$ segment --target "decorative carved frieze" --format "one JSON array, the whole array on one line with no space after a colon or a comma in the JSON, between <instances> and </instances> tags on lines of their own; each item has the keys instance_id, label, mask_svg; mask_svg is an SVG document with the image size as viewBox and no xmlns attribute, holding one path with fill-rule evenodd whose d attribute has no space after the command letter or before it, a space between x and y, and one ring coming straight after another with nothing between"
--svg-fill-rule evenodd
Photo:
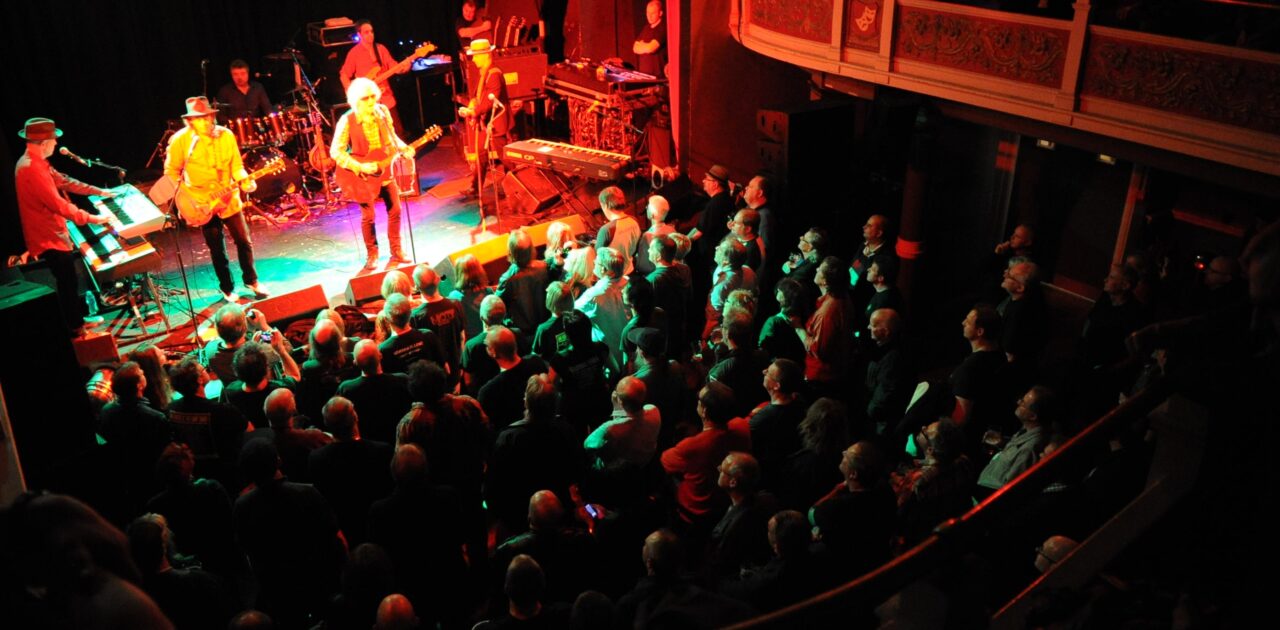
<instances>
[{"instance_id":1,"label":"decorative carved frieze","mask_svg":"<svg viewBox=\"0 0 1280 630\"><path fill-rule=\"evenodd\" d=\"M1094 34L1088 45L1082 89L1083 95L1108 99L1275 134L1280 133L1280 65Z\"/></svg>"},{"instance_id":2,"label":"decorative carved frieze","mask_svg":"<svg viewBox=\"0 0 1280 630\"><path fill-rule=\"evenodd\" d=\"M1036 85L1056 87L1061 84L1069 34L1067 30L937 11L899 5L897 15L897 36L894 56Z\"/></svg>"},{"instance_id":3,"label":"decorative carved frieze","mask_svg":"<svg viewBox=\"0 0 1280 630\"><path fill-rule=\"evenodd\" d=\"M832 27L834 0L752 0L750 10L750 23L777 33L821 43L829 43L832 39Z\"/></svg>"}]
</instances>

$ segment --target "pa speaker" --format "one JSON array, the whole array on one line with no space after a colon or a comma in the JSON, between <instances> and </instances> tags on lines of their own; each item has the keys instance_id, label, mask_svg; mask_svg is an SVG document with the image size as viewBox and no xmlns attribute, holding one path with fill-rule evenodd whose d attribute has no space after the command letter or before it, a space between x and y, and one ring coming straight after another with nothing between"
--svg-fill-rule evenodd
<instances>
[{"instance_id":1,"label":"pa speaker","mask_svg":"<svg viewBox=\"0 0 1280 630\"><path fill-rule=\"evenodd\" d=\"M0 286L0 326L9 331L21 331L10 336L6 350L9 360L0 361L0 395L13 435L0 437L14 440L28 487L44 487L55 467L68 461L70 457L95 447L93 413L85 387L86 377L80 368L62 317L56 292L46 286L24 281L13 281Z\"/></svg>"},{"instance_id":2,"label":"pa speaker","mask_svg":"<svg viewBox=\"0 0 1280 630\"><path fill-rule=\"evenodd\" d=\"M393 270L386 270L378 272L354 277L349 280L345 293L345 303L354 306L360 306L369 302L381 299L381 286L386 274ZM414 265L409 265L396 268L412 277Z\"/></svg>"},{"instance_id":3,"label":"pa speaker","mask_svg":"<svg viewBox=\"0 0 1280 630\"><path fill-rule=\"evenodd\" d=\"M512 214L530 215L539 213L549 208L558 201L561 187L557 181L550 178L559 176L535 167L524 167L507 173L502 182L502 187L507 199L508 207Z\"/></svg>"},{"instance_id":4,"label":"pa speaker","mask_svg":"<svg viewBox=\"0 0 1280 630\"><path fill-rule=\"evenodd\" d=\"M305 318L314 318L319 311L329 307L328 300L321 285L317 284L307 288L258 301L252 304L252 307L262 312L271 325L282 330L294 321Z\"/></svg>"}]
</instances>

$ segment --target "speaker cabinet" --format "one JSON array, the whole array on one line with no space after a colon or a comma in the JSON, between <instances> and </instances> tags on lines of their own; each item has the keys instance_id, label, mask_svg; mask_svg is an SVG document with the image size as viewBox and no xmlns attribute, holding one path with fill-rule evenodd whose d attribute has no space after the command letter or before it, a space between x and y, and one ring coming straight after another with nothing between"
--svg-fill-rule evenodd
<instances>
[{"instance_id":1,"label":"speaker cabinet","mask_svg":"<svg viewBox=\"0 0 1280 630\"><path fill-rule=\"evenodd\" d=\"M508 207L511 213L525 215L537 214L551 207L559 200L562 183L557 181L559 176L535 167L524 167L507 173L502 182L502 187L507 199Z\"/></svg>"},{"instance_id":2,"label":"speaker cabinet","mask_svg":"<svg viewBox=\"0 0 1280 630\"><path fill-rule=\"evenodd\" d=\"M81 370L61 316L57 293L46 286L24 281L13 281L0 286L0 325L11 334L7 346L7 360L0 362L0 388L3 392L3 413L7 415L13 434L0 437L14 440L28 487L43 487L56 466L65 463L73 456L93 448L95 444L92 409L85 388L86 376Z\"/></svg>"},{"instance_id":3,"label":"speaker cabinet","mask_svg":"<svg viewBox=\"0 0 1280 630\"><path fill-rule=\"evenodd\" d=\"M513 100L531 98L541 94L543 90L543 83L547 69L547 56L536 44L526 46L515 46L497 50L493 57L493 64L502 70L507 89L508 98ZM473 95L477 92L478 69L470 57L465 57L463 61L468 89L468 94Z\"/></svg>"},{"instance_id":4,"label":"speaker cabinet","mask_svg":"<svg viewBox=\"0 0 1280 630\"><path fill-rule=\"evenodd\" d=\"M252 307L262 312L272 326L282 330L294 321L305 318L314 318L319 311L329 307L328 300L321 285L317 284L294 292L272 297L253 303Z\"/></svg>"},{"instance_id":5,"label":"speaker cabinet","mask_svg":"<svg viewBox=\"0 0 1280 630\"><path fill-rule=\"evenodd\" d=\"M366 303L381 299L381 286L386 274L393 270L387 270L354 277L349 280L345 292L345 303L354 306L360 306ZM408 265L397 268L411 277L415 265Z\"/></svg>"}]
</instances>

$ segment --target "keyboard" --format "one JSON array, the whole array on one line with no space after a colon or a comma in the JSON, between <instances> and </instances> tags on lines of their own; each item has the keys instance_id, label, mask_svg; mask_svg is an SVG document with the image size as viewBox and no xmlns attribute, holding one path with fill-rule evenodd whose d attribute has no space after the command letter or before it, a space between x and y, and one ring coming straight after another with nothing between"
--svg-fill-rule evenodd
<instances>
[{"instance_id":1,"label":"keyboard","mask_svg":"<svg viewBox=\"0 0 1280 630\"><path fill-rule=\"evenodd\" d=\"M508 143L504 148L504 160L517 164L528 164L556 171L571 176L579 176L602 181L615 181L621 179L631 167L631 159L628 155L541 139L529 139Z\"/></svg>"},{"instance_id":2,"label":"keyboard","mask_svg":"<svg viewBox=\"0 0 1280 630\"><path fill-rule=\"evenodd\" d=\"M111 189L114 194L113 198L91 195L87 198L99 214L107 214L113 218L110 224L118 235L126 239L142 236L163 229L165 216L151 200L132 185L126 184Z\"/></svg>"},{"instance_id":3,"label":"keyboard","mask_svg":"<svg viewBox=\"0 0 1280 630\"><path fill-rule=\"evenodd\" d=\"M95 224L78 225L68 220L68 230L74 244L85 258L100 285L159 269L161 261L158 253L145 237L138 236L127 238L119 238L104 226Z\"/></svg>"}]
</instances>

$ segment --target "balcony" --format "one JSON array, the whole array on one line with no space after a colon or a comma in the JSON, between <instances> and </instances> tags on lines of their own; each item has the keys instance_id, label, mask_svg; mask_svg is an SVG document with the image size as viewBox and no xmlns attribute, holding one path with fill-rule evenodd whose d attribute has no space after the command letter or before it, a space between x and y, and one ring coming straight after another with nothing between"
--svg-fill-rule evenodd
<instances>
[{"instance_id":1,"label":"balcony","mask_svg":"<svg viewBox=\"0 0 1280 630\"><path fill-rule=\"evenodd\" d=\"M1089 23L1090 4L1085 0L1076 3L1072 20L1052 19L924 0L739 0L731 10L729 27L735 39L752 51L824 75L823 84L850 87L859 83L896 88L1184 154L1271 175L1280 175L1280 55L1093 25Z\"/></svg>"}]
</instances>

